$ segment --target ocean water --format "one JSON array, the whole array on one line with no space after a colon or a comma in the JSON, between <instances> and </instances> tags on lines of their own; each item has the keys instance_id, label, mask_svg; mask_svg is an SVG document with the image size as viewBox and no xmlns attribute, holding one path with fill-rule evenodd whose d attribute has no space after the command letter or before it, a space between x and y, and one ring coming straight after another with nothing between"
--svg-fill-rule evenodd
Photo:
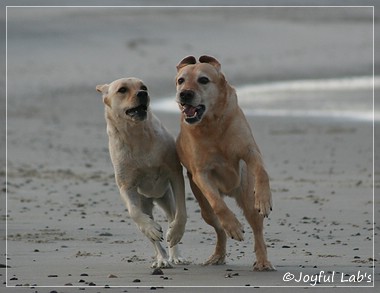
<instances>
[{"instance_id":1,"label":"ocean water","mask_svg":"<svg viewBox=\"0 0 380 293\"><path fill-rule=\"evenodd\" d=\"M240 106L246 115L282 117L304 117L344 119L369 121L380 120L380 108L378 98L375 97L375 90L380 88L380 77L363 76L358 77L327 79L286 81L261 84L253 84L235 87L238 97L238 101ZM152 109L157 111L174 112L179 112L174 96L172 97L164 97L155 101L152 105Z\"/></svg>"}]
</instances>

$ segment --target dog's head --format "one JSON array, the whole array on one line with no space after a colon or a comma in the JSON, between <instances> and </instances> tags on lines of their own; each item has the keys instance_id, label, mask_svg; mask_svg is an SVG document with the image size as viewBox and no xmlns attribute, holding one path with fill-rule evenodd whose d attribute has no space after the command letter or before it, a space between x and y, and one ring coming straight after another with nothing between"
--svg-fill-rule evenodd
<instances>
[{"instance_id":1,"label":"dog's head","mask_svg":"<svg viewBox=\"0 0 380 293\"><path fill-rule=\"evenodd\" d=\"M106 106L108 111L118 118L123 118L134 121L141 121L146 119L149 105L150 99L146 85L140 79L134 78L121 78L123 79L116 80L109 84L99 85L95 89L103 95L103 101Z\"/></svg>"},{"instance_id":2,"label":"dog's head","mask_svg":"<svg viewBox=\"0 0 380 293\"><path fill-rule=\"evenodd\" d=\"M183 113L184 121L189 124L197 124L210 112L216 113L223 105L226 102L221 100L225 98L226 80L221 71L221 65L214 57L208 56L201 56L198 64L194 56L188 56L181 61L177 66L176 87L177 88L176 101L179 105L180 109Z\"/></svg>"}]
</instances>

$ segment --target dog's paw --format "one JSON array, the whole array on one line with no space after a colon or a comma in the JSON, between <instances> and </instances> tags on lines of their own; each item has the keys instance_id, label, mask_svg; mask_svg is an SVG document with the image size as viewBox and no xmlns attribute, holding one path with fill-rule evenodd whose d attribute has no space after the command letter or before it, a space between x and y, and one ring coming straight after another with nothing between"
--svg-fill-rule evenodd
<instances>
[{"instance_id":1,"label":"dog's paw","mask_svg":"<svg viewBox=\"0 0 380 293\"><path fill-rule=\"evenodd\" d=\"M173 264L181 264L186 265L190 263L189 261L188 261L180 255L180 253L178 245L173 246L175 247L170 247L169 250L169 261Z\"/></svg>"},{"instance_id":2,"label":"dog's paw","mask_svg":"<svg viewBox=\"0 0 380 293\"><path fill-rule=\"evenodd\" d=\"M145 235L150 239L153 241L162 241L163 239L163 234L162 227L147 216L146 216L144 220L139 220L137 224L139 228L143 233Z\"/></svg>"},{"instance_id":3,"label":"dog's paw","mask_svg":"<svg viewBox=\"0 0 380 293\"><path fill-rule=\"evenodd\" d=\"M168 259L162 258L158 258L152 263L151 268L172 268L172 264L171 263Z\"/></svg>"},{"instance_id":4,"label":"dog's paw","mask_svg":"<svg viewBox=\"0 0 380 293\"><path fill-rule=\"evenodd\" d=\"M217 254L215 253L209 257L202 265L206 266L207 265L220 265L225 264L225 254Z\"/></svg>"},{"instance_id":5,"label":"dog's paw","mask_svg":"<svg viewBox=\"0 0 380 293\"><path fill-rule=\"evenodd\" d=\"M177 221L173 221L173 222L169 224L169 227L167 232L166 235L167 242L168 242L170 247L172 247L179 243L179 242L182 238L185 230L185 224L181 224L183 223Z\"/></svg>"},{"instance_id":6,"label":"dog's paw","mask_svg":"<svg viewBox=\"0 0 380 293\"><path fill-rule=\"evenodd\" d=\"M191 263L190 262L184 258L180 256L173 256L169 258L170 263L175 264L187 265Z\"/></svg>"},{"instance_id":7,"label":"dog's paw","mask_svg":"<svg viewBox=\"0 0 380 293\"><path fill-rule=\"evenodd\" d=\"M275 267L267 260L266 261L262 261L260 262L256 261L253 266L253 270L256 271L276 271Z\"/></svg>"},{"instance_id":8,"label":"dog's paw","mask_svg":"<svg viewBox=\"0 0 380 293\"><path fill-rule=\"evenodd\" d=\"M239 241L243 241L244 239L244 232L242 224L238 221L236 217L231 213L231 217L224 219L221 222L223 228L228 236L229 237L235 240Z\"/></svg>"},{"instance_id":9,"label":"dog's paw","mask_svg":"<svg viewBox=\"0 0 380 293\"><path fill-rule=\"evenodd\" d=\"M267 190L256 191L255 194L255 208L259 213L260 214L265 217L268 217L270 213L272 210L272 197L271 192L268 188Z\"/></svg>"}]
</instances>

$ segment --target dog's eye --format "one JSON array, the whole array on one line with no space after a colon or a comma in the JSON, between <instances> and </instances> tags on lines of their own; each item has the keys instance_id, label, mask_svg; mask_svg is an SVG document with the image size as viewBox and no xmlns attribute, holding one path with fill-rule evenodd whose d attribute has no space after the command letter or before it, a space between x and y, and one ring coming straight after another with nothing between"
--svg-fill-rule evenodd
<instances>
[{"instance_id":1,"label":"dog's eye","mask_svg":"<svg viewBox=\"0 0 380 293\"><path fill-rule=\"evenodd\" d=\"M148 90L146 86L144 85L142 85L140 89L144 91L147 91Z\"/></svg>"},{"instance_id":2,"label":"dog's eye","mask_svg":"<svg viewBox=\"0 0 380 293\"><path fill-rule=\"evenodd\" d=\"M199 83L203 84L207 84L209 81L210 80L206 77L200 77L198 80Z\"/></svg>"},{"instance_id":3,"label":"dog's eye","mask_svg":"<svg viewBox=\"0 0 380 293\"><path fill-rule=\"evenodd\" d=\"M177 83L180 85L181 84L186 80L183 78L179 78L177 81Z\"/></svg>"},{"instance_id":4,"label":"dog's eye","mask_svg":"<svg viewBox=\"0 0 380 293\"><path fill-rule=\"evenodd\" d=\"M120 89L116 92L121 93L125 93L129 90L125 87L123 87L119 88Z\"/></svg>"}]
</instances>

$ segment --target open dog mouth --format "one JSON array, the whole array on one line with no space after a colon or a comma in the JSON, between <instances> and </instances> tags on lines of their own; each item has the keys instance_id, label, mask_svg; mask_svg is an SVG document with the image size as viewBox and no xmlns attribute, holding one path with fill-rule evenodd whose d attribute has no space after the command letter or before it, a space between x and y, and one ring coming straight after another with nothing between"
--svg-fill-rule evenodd
<instances>
[{"instance_id":1,"label":"open dog mouth","mask_svg":"<svg viewBox=\"0 0 380 293\"><path fill-rule=\"evenodd\" d=\"M201 104L197 106L193 106L188 104L181 103L180 106L181 110L185 117L185 121L190 124L196 123L196 122L200 121L204 113L206 108L205 106Z\"/></svg>"},{"instance_id":2,"label":"open dog mouth","mask_svg":"<svg viewBox=\"0 0 380 293\"><path fill-rule=\"evenodd\" d=\"M143 120L145 119L147 115L147 111L148 109L147 105L142 104L138 106L127 110L125 111L126 115L130 116L132 119L139 120Z\"/></svg>"}]
</instances>

